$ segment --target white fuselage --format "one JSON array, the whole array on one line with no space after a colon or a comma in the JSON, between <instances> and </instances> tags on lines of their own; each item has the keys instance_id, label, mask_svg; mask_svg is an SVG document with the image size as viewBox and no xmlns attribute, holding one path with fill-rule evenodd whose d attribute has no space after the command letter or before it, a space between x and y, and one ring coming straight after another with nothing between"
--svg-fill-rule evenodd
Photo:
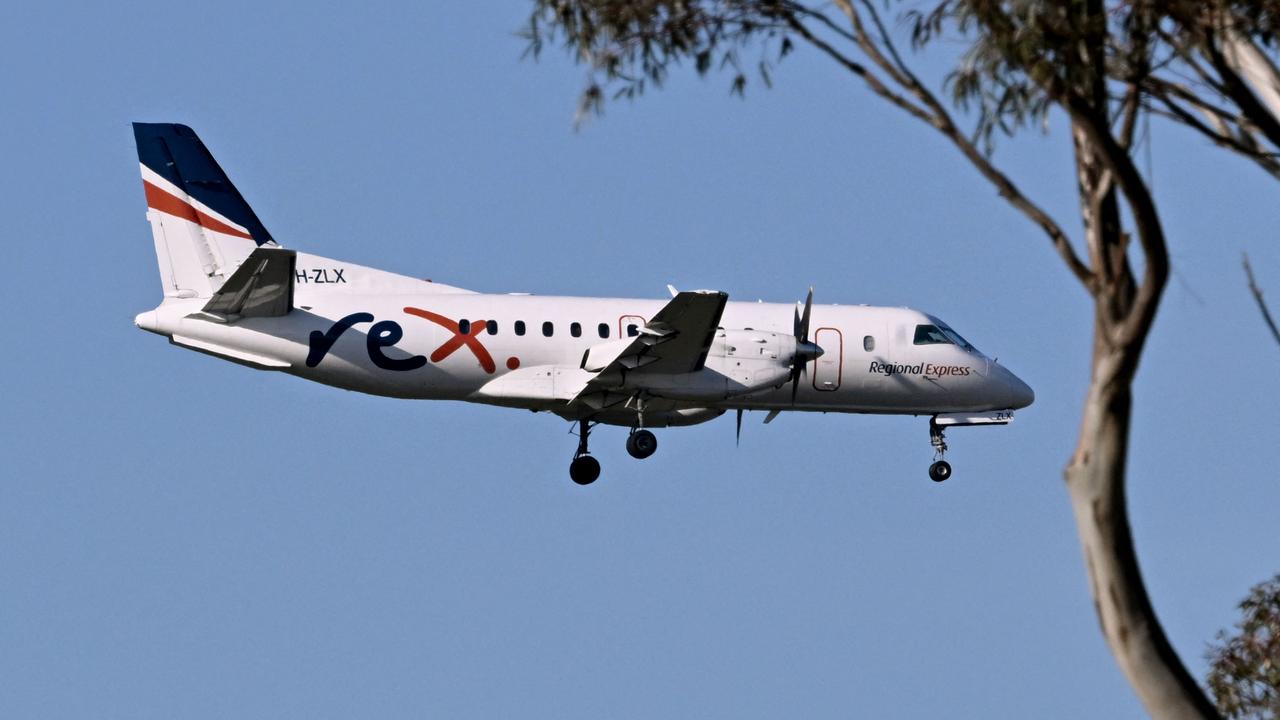
<instances>
[{"instance_id":1,"label":"white fuselage","mask_svg":"<svg viewBox=\"0 0 1280 720\"><path fill-rule=\"evenodd\" d=\"M459 400L559 412L591 376L587 353L625 342L664 306L665 300L479 294L300 253L294 309L286 315L219 322L200 314L206 300L169 298L155 310L137 316L139 327L170 337L174 343L263 369L276 369L317 382L359 392L402 398ZM939 321L912 309L862 306L813 305L810 336L824 354L808 363L794 395L789 380L744 394L676 384L651 399L651 407L684 413L653 416L650 425L699 423L732 408L901 414L930 414L1019 408L1031 403L1031 390L1010 372L976 350L953 343L917 344L916 327ZM757 339L752 347L736 347L733 332L751 329L754 336L775 333L781 342L791 339L796 308L791 304L728 301L721 317L719 339L706 365L728 376L771 351L772 343ZM631 424L629 412L612 418L604 412L601 421Z\"/></svg>"},{"instance_id":2,"label":"white fuselage","mask_svg":"<svg viewBox=\"0 0 1280 720\"><path fill-rule=\"evenodd\" d=\"M174 344L257 368L281 371L338 388L397 398L457 400L549 412L577 423L578 445L569 468L573 481L586 486L600 477L600 463L590 454L588 438L594 424L629 426L627 453L640 460L655 453L658 439L648 428L698 424L735 409L739 433L744 410L767 410L766 424L784 410L929 415L930 441L936 453L929 477L938 482L951 476L944 433L948 426L1008 424L1014 410L1031 404L1035 395L1025 383L973 347L942 321L913 309L813 304L813 288L802 305L729 301L727 292L671 290L670 300L563 297L479 293L305 253L279 245L193 130L176 122L132 124L164 301L134 320L141 329L166 336Z\"/></svg>"}]
</instances>

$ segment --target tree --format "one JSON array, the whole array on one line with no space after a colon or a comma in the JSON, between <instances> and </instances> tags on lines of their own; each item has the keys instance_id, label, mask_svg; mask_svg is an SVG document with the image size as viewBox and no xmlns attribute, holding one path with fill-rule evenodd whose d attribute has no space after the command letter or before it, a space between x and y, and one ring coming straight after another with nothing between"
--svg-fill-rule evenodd
<instances>
[{"instance_id":1,"label":"tree","mask_svg":"<svg viewBox=\"0 0 1280 720\"><path fill-rule=\"evenodd\" d=\"M579 118L602 109L609 88L614 98L633 98L661 84L672 70L687 64L700 74L726 69L732 76L730 91L743 94L750 75L770 84L774 64L801 44L826 56L876 96L940 132L1010 205L1037 225L1095 305L1091 371L1077 446L1065 474L1096 612L1112 654L1149 712L1156 717L1217 717L1214 706L1178 658L1159 623L1143 583L1127 517L1125 479L1134 379L1168 278L1169 258L1160 213L1134 159L1136 127L1151 114L1184 124L1279 178L1280 77L1273 57L1278 16L1272 4L1239 1L967 0L937 0L925 11L904 12L911 45L919 50L940 37L956 37L968 47L944 85L945 99L912 71L875 2L864 0L534 0L526 37L535 58L549 43L563 43L590 74L579 104ZM1024 193L993 159L994 140L1039 124L1056 108L1070 120L1082 229L1076 241L1042 207ZM952 111L972 117L972 128L963 130Z\"/></svg>"},{"instance_id":2,"label":"tree","mask_svg":"<svg viewBox=\"0 0 1280 720\"><path fill-rule=\"evenodd\" d=\"M1270 580L1254 587L1239 606L1244 616L1237 626L1238 633L1233 636L1221 631L1218 637L1219 645L1210 648L1207 657L1210 663L1208 683L1223 715L1228 718L1244 718L1256 720L1280 720L1280 574Z\"/></svg>"},{"instance_id":3,"label":"tree","mask_svg":"<svg viewBox=\"0 0 1280 720\"><path fill-rule=\"evenodd\" d=\"M1152 29L1151 40L1160 45L1160 60L1141 80L1142 91L1151 101L1152 111L1192 128L1215 143L1248 158L1274 177L1280 178L1277 152L1280 148L1280 73L1269 54L1274 48L1280 28L1280 6L1271 3L1224 0L1176 0L1172 2L1133 3L1145 16L1145 24Z\"/></svg>"}]
</instances>

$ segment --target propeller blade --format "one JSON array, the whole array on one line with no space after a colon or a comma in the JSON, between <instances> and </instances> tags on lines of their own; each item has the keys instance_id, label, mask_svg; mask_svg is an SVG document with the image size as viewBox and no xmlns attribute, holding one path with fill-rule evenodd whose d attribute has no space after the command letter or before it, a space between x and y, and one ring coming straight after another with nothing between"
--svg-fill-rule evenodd
<instances>
[{"instance_id":1,"label":"propeller blade","mask_svg":"<svg viewBox=\"0 0 1280 720\"><path fill-rule=\"evenodd\" d=\"M796 401L799 385L806 372L807 360L795 363L792 370L791 387L791 401L794 406Z\"/></svg>"},{"instance_id":2,"label":"propeller blade","mask_svg":"<svg viewBox=\"0 0 1280 720\"><path fill-rule=\"evenodd\" d=\"M792 365L791 380L791 403L795 404L800 380L805 372L807 364L811 357L801 352L806 346L810 346L809 339L809 333L814 287L810 286L803 308L802 314L798 302L795 313L793 327L794 334L797 346L797 355Z\"/></svg>"},{"instance_id":3,"label":"propeller blade","mask_svg":"<svg viewBox=\"0 0 1280 720\"><path fill-rule=\"evenodd\" d=\"M768 424L772 422L782 411L778 409L774 409L769 411L764 421L764 424Z\"/></svg>"},{"instance_id":4,"label":"propeller blade","mask_svg":"<svg viewBox=\"0 0 1280 720\"><path fill-rule=\"evenodd\" d=\"M800 317L797 325L795 335L798 341L807 342L809 337L809 332L811 309L813 299L814 289L810 286L804 306L803 313Z\"/></svg>"},{"instance_id":5,"label":"propeller blade","mask_svg":"<svg viewBox=\"0 0 1280 720\"><path fill-rule=\"evenodd\" d=\"M736 427L735 446L740 446L741 428L742 428L743 410L739 408L736 412Z\"/></svg>"}]
</instances>

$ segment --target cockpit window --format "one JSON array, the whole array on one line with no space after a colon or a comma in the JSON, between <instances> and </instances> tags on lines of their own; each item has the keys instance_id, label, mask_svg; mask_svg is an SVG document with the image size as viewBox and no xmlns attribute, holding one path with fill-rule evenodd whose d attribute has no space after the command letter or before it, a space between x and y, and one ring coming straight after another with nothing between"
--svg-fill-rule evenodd
<instances>
[{"instance_id":1,"label":"cockpit window","mask_svg":"<svg viewBox=\"0 0 1280 720\"><path fill-rule=\"evenodd\" d=\"M965 339L944 323L935 320L935 324L927 325L917 325L914 338L914 344L918 345L937 344L954 344L968 351L977 352L975 348Z\"/></svg>"},{"instance_id":2,"label":"cockpit window","mask_svg":"<svg viewBox=\"0 0 1280 720\"><path fill-rule=\"evenodd\" d=\"M948 326L940 323L939 327L953 343L967 350L976 352L976 348L961 336Z\"/></svg>"},{"instance_id":3,"label":"cockpit window","mask_svg":"<svg viewBox=\"0 0 1280 720\"><path fill-rule=\"evenodd\" d=\"M953 344L953 342L941 329L934 325L917 325L915 332L914 341L914 345L941 344Z\"/></svg>"}]
</instances>

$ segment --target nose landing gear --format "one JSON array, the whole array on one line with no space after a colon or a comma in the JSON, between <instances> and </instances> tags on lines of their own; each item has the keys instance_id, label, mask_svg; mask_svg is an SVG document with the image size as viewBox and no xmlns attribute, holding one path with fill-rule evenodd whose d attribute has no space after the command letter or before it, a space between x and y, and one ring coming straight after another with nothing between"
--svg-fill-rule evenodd
<instances>
[{"instance_id":1,"label":"nose landing gear","mask_svg":"<svg viewBox=\"0 0 1280 720\"><path fill-rule=\"evenodd\" d=\"M935 482L942 482L948 479L952 473L951 465L943 459L947 446L944 433L945 429L937 424L936 418L931 418L930 423L930 441L935 450L934 461L929 469L929 477Z\"/></svg>"},{"instance_id":2,"label":"nose landing gear","mask_svg":"<svg viewBox=\"0 0 1280 720\"><path fill-rule=\"evenodd\" d=\"M929 470L930 478L936 482L943 482L952 475L951 465L943 459L947 449L944 432L947 427L1005 425L1012 421L1014 414L1012 410L996 410L994 411L968 412L941 412L933 415L930 421L930 441L935 450L934 461Z\"/></svg>"},{"instance_id":3,"label":"nose landing gear","mask_svg":"<svg viewBox=\"0 0 1280 720\"><path fill-rule=\"evenodd\" d=\"M952 472L950 464L942 459L931 464L929 471L929 475L932 480L936 482L943 482L951 476Z\"/></svg>"}]
</instances>

